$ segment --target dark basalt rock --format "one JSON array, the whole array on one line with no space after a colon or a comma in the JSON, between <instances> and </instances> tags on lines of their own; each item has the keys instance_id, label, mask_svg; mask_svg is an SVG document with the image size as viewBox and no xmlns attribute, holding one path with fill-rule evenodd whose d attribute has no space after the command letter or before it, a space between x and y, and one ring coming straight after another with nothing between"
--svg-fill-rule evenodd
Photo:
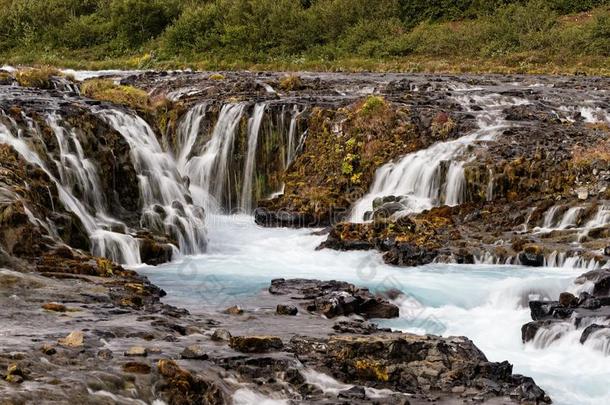
<instances>
[{"instance_id":1,"label":"dark basalt rock","mask_svg":"<svg viewBox=\"0 0 610 405\"><path fill-rule=\"evenodd\" d=\"M535 253L527 252L523 252L519 254L519 259L522 265L533 267L540 267L544 266L544 255Z\"/></svg>"},{"instance_id":2,"label":"dark basalt rock","mask_svg":"<svg viewBox=\"0 0 610 405\"><path fill-rule=\"evenodd\" d=\"M435 251L431 251L409 244L404 243L395 246L385 253L383 257L386 263L399 266L418 266L432 263L439 253Z\"/></svg>"},{"instance_id":3,"label":"dark basalt rock","mask_svg":"<svg viewBox=\"0 0 610 405\"><path fill-rule=\"evenodd\" d=\"M271 351L281 350L284 346L282 341L279 337L271 336L234 336L230 338L230 347L237 351L245 353L263 353Z\"/></svg>"},{"instance_id":4,"label":"dark basalt rock","mask_svg":"<svg viewBox=\"0 0 610 405\"><path fill-rule=\"evenodd\" d=\"M272 281L269 292L276 295L290 295L291 298L306 301L302 304L310 311L319 313L329 318L357 314L369 318L391 318L398 317L399 308L382 297L374 296L368 289L360 288L348 283L335 281L326 282L315 280L291 279L293 280L277 279Z\"/></svg>"},{"instance_id":5,"label":"dark basalt rock","mask_svg":"<svg viewBox=\"0 0 610 405\"><path fill-rule=\"evenodd\" d=\"M596 332L600 331L601 330L609 330L610 332L610 326L604 325L593 324L584 329L584 330L580 338L580 343L583 344Z\"/></svg>"},{"instance_id":6,"label":"dark basalt rock","mask_svg":"<svg viewBox=\"0 0 610 405\"><path fill-rule=\"evenodd\" d=\"M292 305L279 304L276 309L276 313L279 315L284 315L293 316L297 315L298 311L298 309L296 306Z\"/></svg>"},{"instance_id":7,"label":"dark basalt rock","mask_svg":"<svg viewBox=\"0 0 610 405\"><path fill-rule=\"evenodd\" d=\"M558 319L566 319L573 313L574 309L570 308L566 308L557 301L530 301L529 304L531 315L533 320Z\"/></svg>"},{"instance_id":8,"label":"dark basalt rock","mask_svg":"<svg viewBox=\"0 0 610 405\"><path fill-rule=\"evenodd\" d=\"M540 320L536 321L530 322L522 326L521 331L522 336L522 340L524 343L532 341L535 337L539 330L548 328L554 324L562 323L560 320Z\"/></svg>"},{"instance_id":9,"label":"dark basalt rock","mask_svg":"<svg viewBox=\"0 0 610 405\"><path fill-rule=\"evenodd\" d=\"M510 396L517 400L525 400L541 403L550 403L550 398L529 378L512 374L512 365L506 362L500 363L489 362L470 340L463 338L452 338L446 339L430 336L424 339L408 334L377 334L369 337L357 336L338 336L325 339L317 339L300 336L292 338L290 344L293 351L306 366L315 367L323 366L331 371L332 375L341 380L360 385L373 383L377 388L385 388L400 392L419 394L442 391L446 392L466 386L480 386L494 389L483 389L476 393L483 398L492 398L505 395Z\"/></svg>"}]
</instances>

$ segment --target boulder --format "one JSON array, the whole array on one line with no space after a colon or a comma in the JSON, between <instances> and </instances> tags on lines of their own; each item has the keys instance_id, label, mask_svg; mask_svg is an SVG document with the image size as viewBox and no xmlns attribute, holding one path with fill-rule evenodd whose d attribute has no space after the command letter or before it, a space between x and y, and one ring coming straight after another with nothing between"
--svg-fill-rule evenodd
<instances>
[{"instance_id":1,"label":"boulder","mask_svg":"<svg viewBox=\"0 0 610 405\"><path fill-rule=\"evenodd\" d=\"M271 336L236 336L230 338L230 347L237 351L244 353L263 353L282 349L284 345L282 341L279 337Z\"/></svg>"},{"instance_id":2,"label":"boulder","mask_svg":"<svg viewBox=\"0 0 610 405\"><path fill-rule=\"evenodd\" d=\"M559 304L564 307L567 308L572 308L578 306L579 302L578 298L572 294L568 292L564 292L560 294L559 299Z\"/></svg>"},{"instance_id":3,"label":"boulder","mask_svg":"<svg viewBox=\"0 0 610 405\"><path fill-rule=\"evenodd\" d=\"M293 316L297 315L298 311L297 307L293 305L279 304L278 304L276 309L276 313L279 315L284 315Z\"/></svg>"},{"instance_id":4,"label":"boulder","mask_svg":"<svg viewBox=\"0 0 610 405\"><path fill-rule=\"evenodd\" d=\"M182 359L195 360L207 360L208 356L204 349L198 345L192 345L187 347L182 351L181 356Z\"/></svg>"},{"instance_id":5,"label":"boulder","mask_svg":"<svg viewBox=\"0 0 610 405\"><path fill-rule=\"evenodd\" d=\"M64 338L58 340L58 343L63 346L71 348L75 348L83 346L84 342L84 333L80 331L73 331L68 335Z\"/></svg>"},{"instance_id":6,"label":"boulder","mask_svg":"<svg viewBox=\"0 0 610 405\"><path fill-rule=\"evenodd\" d=\"M216 329L213 333L211 337L212 341L229 341L231 337L231 335L229 331L225 329Z\"/></svg>"}]
</instances>

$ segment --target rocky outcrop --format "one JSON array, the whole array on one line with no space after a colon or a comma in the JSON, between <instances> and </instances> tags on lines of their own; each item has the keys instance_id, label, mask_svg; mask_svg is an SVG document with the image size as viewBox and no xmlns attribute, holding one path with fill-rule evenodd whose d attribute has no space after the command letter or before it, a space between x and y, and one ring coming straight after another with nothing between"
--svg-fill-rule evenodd
<instances>
[{"instance_id":1,"label":"rocky outcrop","mask_svg":"<svg viewBox=\"0 0 610 405\"><path fill-rule=\"evenodd\" d=\"M554 330L560 332L554 334L558 338L562 330L567 331L573 328L581 332L580 343L584 344L594 336L601 344L597 347L604 347L610 339L610 334L597 332L608 330L608 326L604 322L610 322L610 292L608 288L608 281L610 277L610 271L603 269L588 272L578 278L576 283L586 287L591 293L583 292L577 297L567 291L561 294L558 301L531 301L529 304L533 321L523 326L522 331L522 338L524 342L532 342L541 331Z\"/></svg>"},{"instance_id":2,"label":"rocky outcrop","mask_svg":"<svg viewBox=\"0 0 610 405\"><path fill-rule=\"evenodd\" d=\"M366 318L394 318L399 316L399 308L382 297L374 295L367 289L357 287L346 282L330 281L326 282L315 280L291 279L292 280L277 279L272 281L269 290L272 295L288 296L293 300L299 300L301 306L309 311L318 313L328 318L333 318L339 316L360 315Z\"/></svg>"},{"instance_id":3,"label":"rocky outcrop","mask_svg":"<svg viewBox=\"0 0 610 405\"><path fill-rule=\"evenodd\" d=\"M545 393L529 378L512 374L512 367L508 362L498 363L489 362L485 357L469 340L462 338L445 339L434 337L420 337L402 334L380 334L370 337L334 337L327 340L319 340L298 336L294 337L291 342L293 349L303 363L309 366L323 367L340 380L358 383L373 383L375 387L411 394L416 401L436 391L441 399L449 392L461 394L464 398L470 397L476 400L486 400L499 397L507 397L513 400L534 403L551 403Z\"/></svg>"}]
</instances>

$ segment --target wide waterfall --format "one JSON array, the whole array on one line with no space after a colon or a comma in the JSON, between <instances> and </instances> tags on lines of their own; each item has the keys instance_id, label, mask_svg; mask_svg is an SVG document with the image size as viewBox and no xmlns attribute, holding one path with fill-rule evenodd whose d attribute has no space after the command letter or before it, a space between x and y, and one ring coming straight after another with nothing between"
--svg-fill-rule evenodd
<instances>
[{"instance_id":1,"label":"wide waterfall","mask_svg":"<svg viewBox=\"0 0 610 405\"><path fill-rule=\"evenodd\" d=\"M302 130L306 108L291 104L272 104L266 101L254 104L242 103L229 103L221 106L216 118L212 111L215 107L210 101L194 105L184 116L179 123L176 136L175 155L181 175L189 179L191 192L195 202L213 212L250 212L254 207L256 198L264 198L277 192L282 189L281 175L296 157L306 132ZM205 132L208 128L213 128L210 135Z\"/></svg>"},{"instance_id":2,"label":"wide waterfall","mask_svg":"<svg viewBox=\"0 0 610 405\"><path fill-rule=\"evenodd\" d=\"M14 120L3 113L6 121L11 123L10 127L0 124L0 142L9 144L28 162L41 168L56 185L59 197L64 207L79 218L90 239L92 253L123 264L134 265L141 262L138 238L130 234L129 227L109 213L108 202L101 185L101 174L94 158L86 155L76 130L63 121L58 112L52 112L45 117L45 124L51 128L58 148L57 154L40 155L40 148L35 148L34 144L45 145L48 141L35 121L23 113L23 120L27 122L28 130L23 130ZM118 110L98 108L95 113L117 130L130 145L132 162L137 173L140 187L139 197L142 207L141 226L170 235L176 242L181 253L192 254L203 252L206 246L203 210L191 204L191 198L182 181L173 158L162 150L152 130L145 121L134 114ZM53 164L54 170L47 166L47 160Z\"/></svg>"},{"instance_id":3,"label":"wide waterfall","mask_svg":"<svg viewBox=\"0 0 610 405\"><path fill-rule=\"evenodd\" d=\"M374 200L380 197L393 196L399 197L404 209L401 213L416 213L436 206L445 205L454 206L463 203L466 199L466 181L464 173L464 163L473 159L468 156L468 147L476 142L492 140L511 124L505 121L502 112L507 106L528 104L527 100L493 94L483 96L462 94L453 97L467 112L476 116L479 129L458 139L437 143L428 148L407 155L398 161L389 163L378 169L373 184L368 193L353 206L350 221L360 222L366 219L366 214L372 210ZM477 107L473 108L474 103Z\"/></svg>"}]
</instances>

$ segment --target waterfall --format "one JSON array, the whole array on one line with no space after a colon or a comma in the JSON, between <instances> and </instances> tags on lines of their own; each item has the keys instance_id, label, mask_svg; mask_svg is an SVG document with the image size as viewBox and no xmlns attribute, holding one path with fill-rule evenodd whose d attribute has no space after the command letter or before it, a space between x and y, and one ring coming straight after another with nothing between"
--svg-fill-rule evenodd
<instances>
[{"instance_id":1,"label":"waterfall","mask_svg":"<svg viewBox=\"0 0 610 405\"><path fill-rule=\"evenodd\" d=\"M45 137L34 121L22 113L24 121L28 124L28 131L22 131L15 121L4 115L12 128L0 123L0 142L10 144L26 161L41 168L56 185L59 198L65 208L76 215L82 223L91 242L91 250L94 255L106 257L121 264L134 265L141 262L138 240L130 234L126 224L112 217L108 211L108 201L102 186L99 170L92 157L86 156L76 130L63 123L58 113L54 112L45 116L45 123L51 129L58 148L57 153L48 152ZM206 245L203 209L192 205L189 191L183 186L181 177L173 158L162 150L153 131L147 123L135 114L113 109L96 108L93 112L115 129L127 142L130 148L130 157L139 180L139 197L142 210L140 226L169 235L176 241L182 254L194 254L204 252ZM54 166L56 175L48 166L46 162ZM46 153L44 159L39 153ZM43 146L34 148L34 144Z\"/></svg>"},{"instance_id":2,"label":"waterfall","mask_svg":"<svg viewBox=\"0 0 610 405\"><path fill-rule=\"evenodd\" d=\"M579 215L583 209L582 207L573 207L568 210L564 215L559 225L559 229L565 229L572 228L577 226L577 222L579 218Z\"/></svg>"},{"instance_id":3,"label":"waterfall","mask_svg":"<svg viewBox=\"0 0 610 405\"><path fill-rule=\"evenodd\" d=\"M49 115L46 121L52 129L60 148L59 160L52 159L60 174L60 179L55 177L38 154L29 145L23 137L23 133L12 119L9 119L13 128L11 129L0 123L0 142L11 145L26 161L42 169L56 186L59 198L65 208L76 215L83 225L91 241L93 253L102 256L107 257L119 263L130 265L139 264L141 260L137 241L129 235L123 235L104 229L110 227L105 215L101 215L96 218L94 214L96 208L104 209L99 184L99 178L94 170L91 162L84 158L80 144L74 132L59 126L57 115ZM44 145L42 135L36 126L29 118L24 116L31 130ZM73 194L77 188L82 195L84 203ZM70 145L74 145L76 155L70 152ZM85 205L87 201L94 203L90 208ZM47 225L44 229L51 229Z\"/></svg>"},{"instance_id":4,"label":"waterfall","mask_svg":"<svg viewBox=\"0 0 610 405\"><path fill-rule=\"evenodd\" d=\"M205 145L200 153L188 160L184 167L182 174L188 176L190 180L190 188L195 202L207 209L219 210L223 203L225 190L229 192L228 205L228 211L232 209L230 194L231 179L228 175L228 166L230 162L235 136L246 106L243 102L236 104L227 104L223 106L209 142Z\"/></svg>"},{"instance_id":5,"label":"waterfall","mask_svg":"<svg viewBox=\"0 0 610 405\"><path fill-rule=\"evenodd\" d=\"M285 167L287 168L294 160L297 152L301 143L301 139L297 140L296 136L297 132L297 124L298 120L303 113L303 111L300 111L296 105L295 105L291 116L291 120L289 126L288 138L288 142Z\"/></svg>"},{"instance_id":6,"label":"waterfall","mask_svg":"<svg viewBox=\"0 0 610 405\"><path fill-rule=\"evenodd\" d=\"M205 118L208 106L208 103L204 102L199 104L192 108L186 113L184 118L181 120L177 130L179 144L177 146L177 166L181 173L184 174L185 168L200 131L201 124Z\"/></svg>"},{"instance_id":7,"label":"waterfall","mask_svg":"<svg viewBox=\"0 0 610 405\"><path fill-rule=\"evenodd\" d=\"M201 208L191 203L192 199L188 190L184 185L176 163L171 155L163 151L153 131L147 123L137 115L113 109L96 110L96 113L122 135L130 146L132 159L138 176L142 211L141 226L154 230L162 222L164 233L168 234L177 240L180 252L186 255L190 255L204 252L206 245L206 237L204 227L204 214Z\"/></svg>"},{"instance_id":8,"label":"waterfall","mask_svg":"<svg viewBox=\"0 0 610 405\"><path fill-rule=\"evenodd\" d=\"M545 214L545 216L543 222L543 228L546 229L552 229L554 224L554 220L557 212L559 208L559 206L552 206Z\"/></svg>"},{"instance_id":9,"label":"waterfall","mask_svg":"<svg viewBox=\"0 0 610 405\"><path fill-rule=\"evenodd\" d=\"M464 202L466 197L466 182L464 172L464 162L469 160L465 157L469 146L476 142L491 140L499 134L500 130L508 126L502 115L504 106L527 104L525 100L505 97L495 94L485 96L474 96L462 95L453 97L468 111L477 116L479 129L458 139L437 143L427 148L407 155L398 161L386 164L377 170L373 184L368 193L352 207L351 222L362 222L367 212L371 210L373 201L377 198L387 196L398 196L405 208L403 213L415 213L441 205L458 205ZM472 101L482 106L482 111L476 111L471 108Z\"/></svg>"},{"instance_id":10,"label":"waterfall","mask_svg":"<svg viewBox=\"0 0 610 405\"><path fill-rule=\"evenodd\" d=\"M241 195L241 205L240 207L243 212L249 213L252 209L252 188L256 158L256 154L261 124L267 105L263 103L255 105L253 115L249 120L248 127L248 145L247 156L244 170L243 185Z\"/></svg>"}]
</instances>

